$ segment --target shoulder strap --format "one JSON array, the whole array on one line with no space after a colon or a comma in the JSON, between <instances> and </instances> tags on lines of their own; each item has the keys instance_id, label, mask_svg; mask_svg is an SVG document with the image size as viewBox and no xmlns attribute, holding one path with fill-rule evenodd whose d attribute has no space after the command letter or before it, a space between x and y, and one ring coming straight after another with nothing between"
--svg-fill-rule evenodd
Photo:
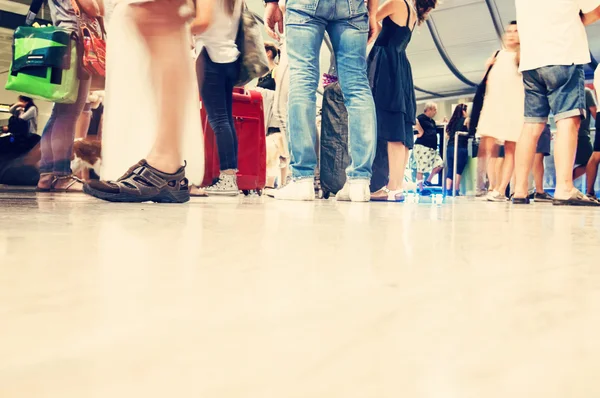
<instances>
[{"instance_id":1,"label":"shoulder strap","mask_svg":"<svg viewBox=\"0 0 600 398\"><path fill-rule=\"evenodd\" d=\"M483 81L487 81L487 79L494 65L493 64L489 66L484 77ZM494 56L494 59L496 59L500 51L499 49L498 52L497 50Z\"/></svg>"},{"instance_id":2,"label":"shoulder strap","mask_svg":"<svg viewBox=\"0 0 600 398\"><path fill-rule=\"evenodd\" d=\"M96 35L100 34L102 39L106 39L106 32L102 17L92 17L85 14L86 18L94 23L95 22L98 26L93 28L95 29L99 26L100 32L96 32ZM86 25L82 14L86 11L82 12L76 0L70 0L74 11L77 17L82 25Z\"/></svg>"},{"instance_id":3,"label":"shoulder strap","mask_svg":"<svg viewBox=\"0 0 600 398\"><path fill-rule=\"evenodd\" d=\"M408 27L410 22L411 12L412 7L409 4L407 0L404 0L405 3L407 8L407 17L406 26Z\"/></svg>"}]
</instances>

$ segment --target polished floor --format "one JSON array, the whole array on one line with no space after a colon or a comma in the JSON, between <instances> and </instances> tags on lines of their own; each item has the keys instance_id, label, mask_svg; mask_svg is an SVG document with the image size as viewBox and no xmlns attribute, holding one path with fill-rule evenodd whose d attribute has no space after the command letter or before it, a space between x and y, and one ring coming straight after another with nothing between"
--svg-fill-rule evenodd
<instances>
[{"instance_id":1,"label":"polished floor","mask_svg":"<svg viewBox=\"0 0 600 398\"><path fill-rule=\"evenodd\" d=\"M108 204L77 194L54 195L5 190L0 192L0 398L199 398L594 398L600 395L600 211L536 205L522 207L460 199L443 204L357 204L326 201L311 203L277 202L269 198L195 199L188 205Z\"/></svg>"}]
</instances>

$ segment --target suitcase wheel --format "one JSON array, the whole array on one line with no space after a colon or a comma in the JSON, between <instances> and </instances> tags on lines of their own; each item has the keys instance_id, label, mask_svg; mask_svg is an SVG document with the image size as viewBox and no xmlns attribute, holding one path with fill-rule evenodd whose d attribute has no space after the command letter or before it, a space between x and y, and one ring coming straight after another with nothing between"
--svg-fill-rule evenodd
<instances>
[{"instance_id":1,"label":"suitcase wheel","mask_svg":"<svg viewBox=\"0 0 600 398\"><path fill-rule=\"evenodd\" d=\"M323 191L322 194L322 198L326 200L328 200L330 196L330 192L326 191Z\"/></svg>"},{"instance_id":2,"label":"suitcase wheel","mask_svg":"<svg viewBox=\"0 0 600 398\"><path fill-rule=\"evenodd\" d=\"M249 190L244 190L242 191L244 195L245 196L249 196L250 192Z\"/></svg>"},{"instance_id":3,"label":"suitcase wheel","mask_svg":"<svg viewBox=\"0 0 600 398\"><path fill-rule=\"evenodd\" d=\"M258 196L262 196L263 192L263 190L261 189L257 189L256 192Z\"/></svg>"}]
</instances>

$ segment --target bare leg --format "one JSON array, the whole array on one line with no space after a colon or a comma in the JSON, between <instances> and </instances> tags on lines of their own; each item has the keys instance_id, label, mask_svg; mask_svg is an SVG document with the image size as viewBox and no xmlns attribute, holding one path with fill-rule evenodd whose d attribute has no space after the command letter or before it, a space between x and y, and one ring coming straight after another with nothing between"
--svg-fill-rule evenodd
<instances>
[{"instance_id":1,"label":"bare leg","mask_svg":"<svg viewBox=\"0 0 600 398\"><path fill-rule=\"evenodd\" d=\"M497 147L496 143L494 138L490 137L481 137L478 153L477 174L477 191L480 192L485 190L485 178L486 174L489 170L489 164L490 160L493 156L494 148ZM491 179L488 172L488 180ZM490 184L490 188L494 185Z\"/></svg>"},{"instance_id":2,"label":"bare leg","mask_svg":"<svg viewBox=\"0 0 600 398\"><path fill-rule=\"evenodd\" d=\"M499 183L494 188L495 191L504 194L512 178L515 165L515 158L516 142L505 141L505 156L502 169L502 172L499 177Z\"/></svg>"},{"instance_id":3,"label":"bare leg","mask_svg":"<svg viewBox=\"0 0 600 398\"><path fill-rule=\"evenodd\" d=\"M533 169L533 173L535 184L535 192L539 194L544 193L543 181L544 173L544 154L536 153L534 159Z\"/></svg>"},{"instance_id":4,"label":"bare leg","mask_svg":"<svg viewBox=\"0 0 600 398\"><path fill-rule=\"evenodd\" d=\"M523 129L520 139L516 146L515 161L515 173L516 177L514 198L528 198L528 183L529 175L531 171L538 140L546 124L544 123L525 123ZM570 167L572 168L572 163Z\"/></svg>"},{"instance_id":5,"label":"bare leg","mask_svg":"<svg viewBox=\"0 0 600 398\"><path fill-rule=\"evenodd\" d=\"M497 158L495 164L495 168L494 172L495 178L495 182L494 186L491 187L492 191L498 185L499 185L501 178L505 160L504 158Z\"/></svg>"},{"instance_id":6,"label":"bare leg","mask_svg":"<svg viewBox=\"0 0 600 398\"><path fill-rule=\"evenodd\" d=\"M558 131L556 136L555 151L556 176L557 180L556 185L556 192L555 197L558 199L568 199L572 194L574 188L573 181L573 168L577 144L577 134L581 121L579 117L574 117L561 120L557 122L557 129Z\"/></svg>"},{"instance_id":7,"label":"bare leg","mask_svg":"<svg viewBox=\"0 0 600 398\"><path fill-rule=\"evenodd\" d=\"M453 185L453 182L451 178L447 178L446 183L446 188L449 193L449 195L452 195L452 189L457 190L461 189L460 188L461 176L460 174L457 174L456 179L456 184Z\"/></svg>"},{"instance_id":8,"label":"bare leg","mask_svg":"<svg viewBox=\"0 0 600 398\"><path fill-rule=\"evenodd\" d=\"M493 157L489 159L488 164L487 170L488 180L488 190L493 190L493 188L497 182L497 179L496 166L498 159Z\"/></svg>"},{"instance_id":9,"label":"bare leg","mask_svg":"<svg viewBox=\"0 0 600 398\"><path fill-rule=\"evenodd\" d=\"M182 133L182 121L179 115L180 106L177 99L184 97L187 82L179 77L186 75L186 67L183 61L189 59L189 54L187 46L188 41L184 25L185 19L179 15L179 7L183 2L154 1L130 6L133 18L146 44L152 60L151 67L153 82L157 91L157 98L158 122L155 141L147 160L150 165L166 173L174 173L181 167L182 161L181 149Z\"/></svg>"},{"instance_id":10,"label":"bare leg","mask_svg":"<svg viewBox=\"0 0 600 398\"><path fill-rule=\"evenodd\" d=\"M422 190L423 188L423 173L417 172L417 176L416 174L417 180L417 186L419 190Z\"/></svg>"},{"instance_id":11,"label":"bare leg","mask_svg":"<svg viewBox=\"0 0 600 398\"><path fill-rule=\"evenodd\" d=\"M404 177L406 165L408 158L408 150L403 143L397 142L388 142L388 151L390 172L390 176L387 188L392 191L396 191L402 189L404 181Z\"/></svg>"},{"instance_id":12,"label":"bare leg","mask_svg":"<svg viewBox=\"0 0 600 398\"><path fill-rule=\"evenodd\" d=\"M600 162L600 152L594 152L588 163L586 172L588 177L587 182L587 194L594 194L595 192L594 188L597 177L598 169Z\"/></svg>"},{"instance_id":13,"label":"bare leg","mask_svg":"<svg viewBox=\"0 0 600 398\"><path fill-rule=\"evenodd\" d=\"M436 168L432 171L427 179L428 182L431 183L434 177L440 173L443 169L443 167L440 167Z\"/></svg>"}]
</instances>

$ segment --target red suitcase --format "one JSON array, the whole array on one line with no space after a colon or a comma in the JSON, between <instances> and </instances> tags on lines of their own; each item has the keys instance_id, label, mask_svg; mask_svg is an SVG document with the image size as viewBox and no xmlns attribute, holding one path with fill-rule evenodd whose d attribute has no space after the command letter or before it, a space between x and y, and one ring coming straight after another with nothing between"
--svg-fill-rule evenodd
<instances>
[{"instance_id":1,"label":"red suitcase","mask_svg":"<svg viewBox=\"0 0 600 398\"><path fill-rule=\"evenodd\" d=\"M239 189L247 196L252 190L261 195L266 183L266 138L262 95L255 91L247 91L242 88L235 88L233 94L233 110L234 124L238 139L238 165L237 180ZM216 139L213 131L209 124L205 110L202 108L201 114L204 131L205 155L205 172L202 186L210 186L219 176L220 170L218 152L216 146Z\"/></svg>"}]
</instances>

